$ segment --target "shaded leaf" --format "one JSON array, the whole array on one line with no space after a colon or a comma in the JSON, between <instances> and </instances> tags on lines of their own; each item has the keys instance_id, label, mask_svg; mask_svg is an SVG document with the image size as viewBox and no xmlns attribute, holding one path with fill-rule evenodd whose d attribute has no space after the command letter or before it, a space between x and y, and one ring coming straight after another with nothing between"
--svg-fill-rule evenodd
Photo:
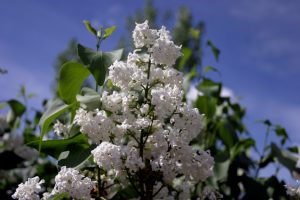
<instances>
[{"instance_id":1,"label":"shaded leaf","mask_svg":"<svg viewBox=\"0 0 300 200\"><path fill-rule=\"evenodd\" d=\"M180 59L179 66L179 70L180 70L182 71L187 63L187 62L190 58L192 54L192 53L191 49L187 48L182 48L182 53L183 55Z\"/></svg>"},{"instance_id":2,"label":"shaded leaf","mask_svg":"<svg viewBox=\"0 0 300 200\"><path fill-rule=\"evenodd\" d=\"M0 154L0 161L1 159L0 165L0 169L3 170L7 170L16 168L20 163L24 161L24 159L15 154L13 151L5 151L1 153Z\"/></svg>"},{"instance_id":3,"label":"shaded leaf","mask_svg":"<svg viewBox=\"0 0 300 200\"><path fill-rule=\"evenodd\" d=\"M278 137L281 137L281 144L285 144L286 140L288 139L288 135L285 129L282 127L278 125L277 125L275 129L275 132Z\"/></svg>"},{"instance_id":4,"label":"shaded leaf","mask_svg":"<svg viewBox=\"0 0 300 200\"><path fill-rule=\"evenodd\" d=\"M80 58L84 64L89 66L90 71L94 77L98 85L102 86L104 82L108 67L114 63L116 61L121 59L122 55L123 49L115 50L117 51L107 52L95 51L91 49L78 44L78 54Z\"/></svg>"},{"instance_id":5,"label":"shaded leaf","mask_svg":"<svg viewBox=\"0 0 300 200\"><path fill-rule=\"evenodd\" d=\"M89 147L90 145L89 146L87 138L84 134L80 134L80 133L66 139L56 140L50 140L42 141L40 151L57 159L58 159L61 153L75 147L79 148L84 147ZM33 148L38 149L41 141L37 140L26 144L29 146Z\"/></svg>"},{"instance_id":6,"label":"shaded leaf","mask_svg":"<svg viewBox=\"0 0 300 200\"><path fill-rule=\"evenodd\" d=\"M206 117L210 119L213 117L216 111L217 102L215 98L210 98L207 96L198 96L198 97L195 104L196 106L203 115L204 113Z\"/></svg>"},{"instance_id":7,"label":"shaded leaf","mask_svg":"<svg viewBox=\"0 0 300 200\"><path fill-rule=\"evenodd\" d=\"M207 66L203 68L203 71L206 73L210 71L216 72L220 75L221 75L218 69L214 67L210 66Z\"/></svg>"},{"instance_id":8,"label":"shaded leaf","mask_svg":"<svg viewBox=\"0 0 300 200\"><path fill-rule=\"evenodd\" d=\"M58 165L62 166L73 167L77 167L83 163L85 161L91 156L91 151L96 148L96 145L84 145L72 144L68 146L68 150L61 153L58 159Z\"/></svg>"},{"instance_id":9,"label":"shaded leaf","mask_svg":"<svg viewBox=\"0 0 300 200\"><path fill-rule=\"evenodd\" d=\"M288 153L283 150L280 149L275 143L271 143L271 153L279 162L280 163L284 166L291 171L291 172L296 170L296 165L297 161L296 158L291 157Z\"/></svg>"},{"instance_id":10,"label":"shaded leaf","mask_svg":"<svg viewBox=\"0 0 300 200\"><path fill-rule=\"evenodd\" d=\"M216 60L218 61L219 59L220 51L209 39L207 42L208 47L209 46L210 46Z\"/></svg>"},{"instance_id":11,"label":"shaded leaf","mask_svg":"<svg viewBox=\"0 0 300 200\"><path fill-rule=\"evenodd\" d=\"M81 93L83 94L81 95L77 95L76 97L78 102L80 102L82 107L88 110L93 110L100 107L101 104L100 99L100 94L93 90L89 88L83 88Z\"/></svg>"},{"instance_id":12,"label":"shaded leaf","mask_svg":"<svg viewBox=\"0 0 300 200\"><path fill-rule=\"evenodd\" d=\"M49 102L50 104L46 111L42 116L40 120L39 124L41 128L40 143L42 142L43 137L48 130L49 125L59 116L63 113L65 112L72 107L76 105L76 103L75 103L68 105L58 99L56 99L51 102Z\"/></svg>"},{"instance_id":13,"label":"shaded leaf","mask_svg":"<svg viewBox=\"0 0 300 200\"><path fill-rule=\"evenodd\" d=\"M14 99L7 101L7 103L10 107L11 109L9 113L8 112L7 120L10 124L11 123L18 117L21 117L25 112L26 111L26 107L20 102Z\"/></svg>"}]
</instances>

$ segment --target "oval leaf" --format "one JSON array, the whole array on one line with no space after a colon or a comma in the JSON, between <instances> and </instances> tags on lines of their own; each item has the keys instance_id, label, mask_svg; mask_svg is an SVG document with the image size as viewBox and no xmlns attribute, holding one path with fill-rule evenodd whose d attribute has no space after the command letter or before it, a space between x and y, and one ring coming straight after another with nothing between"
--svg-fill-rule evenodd
<instances>
[{"instance_id":1,"label":"oval leaf","mask_svg":"<svg viewBox=\"0 0 300 200\"><path fill-rule=\"evenodd\" d=\"M65 102L69 104L75 101L76 101L76 96L79 92L83 82L90 74L89 70L83 65L79 63L75 62L66 62L62 67L60 71L58 83L58 91L61 97Z\"/></svg>"},{"instance_id":2,"label":"oval leaf","mask_svg":"<svg viewBox=\"0 0 300 200\"><path fill-rule=\"evenodd\" d=\"M51 102L50 101L50 105L46 111L41 118L39 124L41 128L40 144L40 146L44 135L47 131L50 124L59 116L63 113L70 108L76 104L69 104L71 105L63 104L65 103L58 99L56 99Z\"/></svg>"},{"instance_id":3,"label":"oval leaf","mask_svg":"<svg viewBox=\"0 0 300 200\"><path fill-rule=\"evenodd\" d=\"M112 26L110 27L105 29L105 33L103 37L103 39L105 39L111 35L116 29L116 26Z\"/></svg>"},{"instance_id":4,"label":"oval leaf","mask_svg":"<svg viewBox=\"0 0 300 200\"><path fill-rule=\"evenodd\" d=\"M84 20L83 23L84 23L87 30L92 34L96 36L97 34L97 30L96 32L95 28L93 28L90 22L86 20Z\"/></svg>"}]
</instances>

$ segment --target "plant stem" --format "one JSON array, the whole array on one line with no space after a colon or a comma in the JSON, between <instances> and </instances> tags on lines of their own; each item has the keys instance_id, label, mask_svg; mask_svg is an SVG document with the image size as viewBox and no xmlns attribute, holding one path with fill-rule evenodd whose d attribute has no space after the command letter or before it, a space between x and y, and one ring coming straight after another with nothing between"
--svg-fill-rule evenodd
<instances>
[{"instance_id":1,"label":"plant stem","mask_svg":"<svg viewBox=\"0 0 300 200\"><path fill-rule=\"evenodd\" d=\"M259 173L260 169L260 165L263 161L266 150L268 138L270 133L270 125L267 125L267 128L264 140L264 145L262 153L260 157L260 158L257 169L255 174L255 178L258 178Z\"/></svg>"},{"instance_id":2,"label":"plant stem","mask_svg":"<svg viewBox=\"0 0 300 200\"><path fill-rule=\"evenodd\" d=\"M100 169L98 165L97 168L97 179L98 187L97 196L100 200L100 195L101 197L100 193L101 194L100 190L101 192L101 182L100 173Z\"/></svg>"},{"instance_id":3,"label":"plant stem","mask_svg":"<svg viewBox=\"0 0 300 200\"><path fill-rule=\"evenodd\" d=\"M148 66L147 73L147 83L145 91L145 98L147 101L147 98L149 90L149 82L150 74L151 60L151 53L149 56Z\"/></svg>"}]
</instances>

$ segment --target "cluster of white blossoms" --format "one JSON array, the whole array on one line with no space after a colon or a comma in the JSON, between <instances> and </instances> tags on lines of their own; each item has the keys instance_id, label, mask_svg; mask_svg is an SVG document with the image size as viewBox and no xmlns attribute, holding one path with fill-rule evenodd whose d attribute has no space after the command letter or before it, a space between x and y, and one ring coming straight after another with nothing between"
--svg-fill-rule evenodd
<instances>
[{"instance_id":1,"label":"cluster of white blossoms","mask_svg":"<svg viewBox=\"0 0 300 200\"><path fill-rule=\"evenodd\" d=\"M17 190L16 188L16 192L12 195L12 198L22 200L39 200L40 198L38 194L42 191L42 189L41 184L44 183L44 180L40 180L40 178L38 177L33 177L35 178L30 178L24 183L19 184Z\"/></svg>"},{"instance_id":2,"label":"cluster of white blossoms","mask_svg":"<svg viewBox=\"0 0 300 200\"><path fill-rule=\"evenodd\" d=\"M78 199L87 200L91 199L91 194L90 196L91 191L95 186L95 184L91 179L80 174L79 171L75 170L76 169L70 168L62 167L60 172L56 175L55 180L55 186L51 194L64 193L68 194L71 198Z\"/></svg>"},{"instance_id":3,"label":"cluster of white blossoms","mask_svg":"<svg viewBox=\"0 0 300 200\"><path fill-rule=\"evenodd\" d=\"M56 176L55 179L55 185L53 190L49 193L47 192L43 193L43 200L53 199L55 195L60 194L64 194L72 198L72 199L89 200L91 199L91 190L95 187L95 183L91 179L80 174L79 171L72 168L67 168L64 166ZM11 196L15 199L24 200L41 200L39 195L43 190L41 184L45 182L43 179L41 182L39 177L33 177L35 178L30 178L25 183L21 183L16 190L16 192Z\"/></svg>"},{"instance_id":4,"label":"cluster of white blossoms","mask_svg":"<svg viewBox=\"0 0 300 200\"><path fill-rule=\"evenodd\" d=\"M98 175L98 182L96 190L108 199L116 194L116 190L131 186L135 191L139 199L181 199L185 200L190 199L192 193L198 195L198 200L203 196L212 200L216 199L212 192L207 190L202 193L197 190L195 185L212 175L214 160L210 153L190 144L198 136L204 126L204 119L197 109L191 108L183 101L183 74L172 67L181 53L181 47L174 44L168 31L163 26L160 30L150 29L147 21L141 24L137 24L133 32L133 40L137 49L127 57L127 61L116 61L109 67L108 80L101 93L101 106L94 110L87 110L85 105L76 111L73 124L78 125L82 133L87 135L91 142L98 145L91 153L95 163L101 170L102 175ZM44 200L58 193L67 193L72 199L91 199L91 191L96 185L90 178L84 177L75 169L63 167L55 178L55 186L52 192L44 194ZM61 134L67 131L65 126L59 122L54 126L56 133Z\"/></svg>"},{"instance_id":5,"label":"cluster of white blossoms","mask_svg":"<svg viewBox=\"0 0 300 200\"><path fill-rule=\"evenodd\" d=\"M95 161L99 167L108 171L113 168L117 177L126 174L131 178L136 171L140 174L151 171L152 173L161 174L163 183L155 182L163 187L157 195L161 197L163 192L172 199L172 191L168 191L167 185L172 185L179 174L186 187L176 190L184 196L189 196L194 183L201 181L212 175L212 169L214 161L209 152L194 148L189 144L198 135L204 126L203 117L197 109L190 108L183 100L183 74L172 67L181 53L181 47L174 44L168 31L163 26L160 30L150 29L147 21L141 24L137 24L133 32L133 40L137 49L128 55L127 61L117 61L109 67L108 79L119 89L106 89L101 96L101 108L92 111L88 111L81 108L77 111L74 122L79 125L82 133L87 134L90 139L99 146L92 151Z\"/></svg>"},{"instance_id":6,"label":"cluster of white blossoms","mask_svg":"<svg viewBox=\"0 0 300 200\"><path fill-rule=\"evenodd\" d=\"M62 136L64 137L68 136L69 129L70 127L62 123L61 123L58 119L55 124L53 126L54 134L55 132L58 136Z\"/></svg>"}]
</instances>

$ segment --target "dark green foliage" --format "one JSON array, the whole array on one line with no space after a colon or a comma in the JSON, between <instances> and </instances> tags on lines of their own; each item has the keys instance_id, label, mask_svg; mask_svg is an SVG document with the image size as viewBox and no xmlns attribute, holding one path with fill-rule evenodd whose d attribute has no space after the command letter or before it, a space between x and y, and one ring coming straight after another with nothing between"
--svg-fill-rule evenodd
<instances>
[{"instance_id":1,"label":"dark green foliage","mask_svg":"<svg viewBox=\"0 0 300 200\"><path fill-rule=\"evenodd\" d=\"M78 44L78 54L83 63L88 66L89 69L91 73L94 77L96 81L97 85L98 85L102 86L105 80L105 78L108 68L114 61L119 60L121 59L123 50L121 49L115 51L109 52L107 52L95 51L91 49Z\"/></svg>"}]
</instances>

